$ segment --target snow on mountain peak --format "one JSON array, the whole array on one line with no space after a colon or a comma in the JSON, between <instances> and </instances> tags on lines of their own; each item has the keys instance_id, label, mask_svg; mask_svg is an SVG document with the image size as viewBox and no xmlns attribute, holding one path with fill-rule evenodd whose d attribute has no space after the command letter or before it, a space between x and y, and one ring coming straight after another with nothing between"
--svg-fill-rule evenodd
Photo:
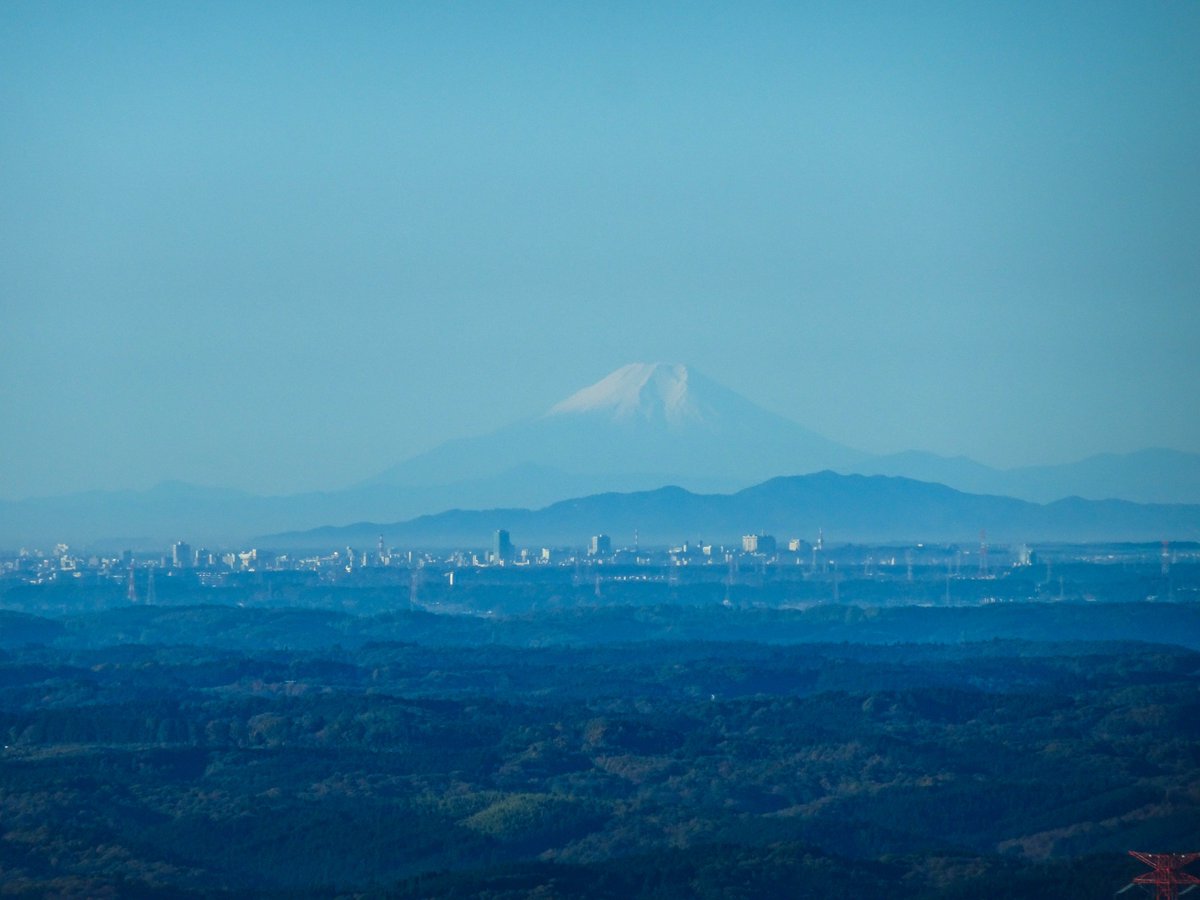
<instances>
[{"instance_id":1,"label":"snow on mountain peak","mask_svg":"<svg viewBox=\"0 0 1200 900\"><path fill-rule=\"evenodd\" d=\"M672 425L704 421L706 410L690 387L689 371L685 365L662 363L633 363L620 368L594 384L581 390L557 404L548 411L547 416L586 413L603 413L615 420L643 419L662 420Z\"/></svg>"}]
</instances>

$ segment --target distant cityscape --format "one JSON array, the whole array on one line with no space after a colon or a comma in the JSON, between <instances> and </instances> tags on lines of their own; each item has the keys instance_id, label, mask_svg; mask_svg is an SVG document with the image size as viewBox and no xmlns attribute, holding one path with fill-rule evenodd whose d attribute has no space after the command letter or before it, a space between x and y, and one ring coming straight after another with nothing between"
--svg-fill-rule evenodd
<instances>
[{"instance_id":1,"label":"distant cityscape","mask_svg":"<svg viewBox=\"0 0 1200 900\"><path fill-rule=\"evenodd\" d=\"M1200 545L1192 543L990 546L984 533L977 544L829 544L821 531L810 541L796 536L783 540L766 533L746 533L734 547L695 539L667 546L615 545L610 535L599 532L577 547L520 546L507 529L496 529L487 548L443 550L391 547L381 534L372 549L348 547L308 553L275 552L258 548L214 550L178 540L161 553L79 554L63 542L48 550L26 548L0 559L0 583L34 585L70 584L119 586L129 604L159 603L164 586L176 583L198 589L245 586L245 577L301 578L310 583L408 584L410 605L420 605L422 587L432 578L448 590L466 578L514 578L540 582L568 577L574 586L591 585L598 596L602 585L638 582L713 584L729 591L736 587L824 586L821 600L872 600L861 595L862 585L936 582L945 586L938 598L947 603L997 600L1096 599L1104 589L1080 587L1075 577L1069 590L1062 573L1081 565L1100 572L1099 582L1111 581L1109 573L1137 570L1144 583L1138 594L1148 599L1176 599L1177 588L1187 597L1197 596L1193 576L1200 567ZM951 591L953 582L994 583L1008 579L1014 583L1004 590ZM1177 566L1191 574L1177 585L1170 576ZM860 587L860 596L845 593L854 584Z\"/></svg>"},{"instance_id":2,"label":"distant cityscape","mask_svg":"<svg viewBox=\"0 0 1200 900\"><path fill-rule=\"evenodd\" d=\"M731 546L696 540L661 547L615 546L610 534L593 534L582 547L518 547L507 528L493 532L488 549L459 549L439 552L427 549L401 549L387 545L381 534L375 547L368 550L348 546L323 553L277 553L258 549L212 550L179 540L162 553L125 551L117 555L97 553L77 554L64 542L50 550L22 548L17 554L0 558L0 572L22 575L38 580L85 573L117 575L136 568L209 572L282 571L351 572L356 570L435 565L457 568L556 566L724 566L737 563L808 568L810 572L825 572L840 559L858 566L892 568L911 564L914 552L925 551L924 543L910 548L867 548L857 545L841 546L835 559L820 533L812 542L796 537L782 541L767 533L744 534L739 545ZM976 549L953 546L940 548L953 554L953 569L957 574L973 555L981 574L987 574L990 559L1002 565L1031 565L1037 556L1029 546L989 548L984 539Z\"/></svg>"}]
</instances>

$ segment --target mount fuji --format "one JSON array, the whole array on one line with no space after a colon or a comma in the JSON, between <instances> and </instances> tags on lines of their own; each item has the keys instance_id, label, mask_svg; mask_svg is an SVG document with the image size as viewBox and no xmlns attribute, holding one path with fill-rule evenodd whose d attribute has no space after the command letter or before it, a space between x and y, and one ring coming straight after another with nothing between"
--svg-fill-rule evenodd
<instances>
[{"instance_id":1,"label":"mount fuji","mask_svg":"<svg viewBox=\"0 0 1200 900\"><path fill-rule=\"evenodd\" d=\"M732 493L774 478L829 470L843 474L899 476L943 484L960 490L1046 503L1072 496L1166 504L1200 503L1200 455L1155 449L1120 455L1104 454L1070 464L1000 470L963 458L947 458L916 450L879 458L837 443L769 411L681 364L631 363L568 396L539 415L480 436L449 441L346 489L279 496L262 496L174 482L143 491L102 491L0 503L0 547L63 541L100 547L160 547L182 536L217 546L263 534L363 521L394 522L453 509L540 508L568 499L613 492L648 492L669 484L699 493Z\"/></svg>"},{"instance_id":2,"label":"mount fuji","mask_svg":"<svg viewBox=\"0 0 1200 900\"><path fill-rule=\"evenodd\" d=\"M375 485L410 486L451 483L469 474L476 478L496 476L526 468L587 475L604 481L603 489L615 489L614 480L628 482L623 489L634 489L653 482L708 488L740 488L779 474L798 474L826 469L851 469L868 460L868 455L831 441L765 409L681 364L635 363L623 367L556 404L540 416L514 424L487 435L451 441L384 471L367 483Z\"/></svg>"}]
</instances>

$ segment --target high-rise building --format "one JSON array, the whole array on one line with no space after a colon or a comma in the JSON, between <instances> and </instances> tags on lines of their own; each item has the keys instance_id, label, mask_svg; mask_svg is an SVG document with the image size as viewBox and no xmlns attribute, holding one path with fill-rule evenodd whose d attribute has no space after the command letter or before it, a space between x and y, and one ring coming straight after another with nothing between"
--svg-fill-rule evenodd
<instances>
[{"instance_id":1,"label":"high-rise building","mask_svg":"<svg viewBox=\"0 0 1200 900\"><path fill-rule=\"evenodd\" d=\"M742 542L743 551L747 553L757 553L767 556L771 556L775 555L777 548L777 544L776 540L773 536L764 534L743 535Z\"/></svg>"},{"instance_id":2,"label":"high-rise building","mask_svg":"<svg viewBox=\"0 0 1200 900\"><path fill-rule=\"evenodd\" d=\"M494 534L493 541L492 556L495 561L501 563L508 561L513 557L513 547L508 530L503 529L498 529Z\"/></svg>"},{"instance_id":3,"label":"high-rise building","mask_svg":"<svg viewBox=\"0 0 1200 900\"><path fill-rule=\"evenodd\" d=\"M588 555L594 557L607 557L612 555L612 544L610 536L603 534L599 534L591 537L588 547Z\"/></svg>"},{"instance_id":4,"label":"high-rise building","mask_svg":"<svg viewBox=\"0 0 1200 900\"><path fill-rule=\"evenodd\" d=\"M190 545L183 541L177 541L172 548L172 566L176 568L191 568L194 563L194 557L192 549Z\"/></svg>"}]
</instances>

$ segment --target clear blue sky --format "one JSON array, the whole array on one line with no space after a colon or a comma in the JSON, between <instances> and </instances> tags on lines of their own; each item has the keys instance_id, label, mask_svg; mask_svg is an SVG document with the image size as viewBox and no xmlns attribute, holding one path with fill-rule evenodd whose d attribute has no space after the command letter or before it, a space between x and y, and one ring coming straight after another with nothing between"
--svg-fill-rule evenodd
<instances>
[{"instance_id":1,"label":"clear blue sky","mask_svg":"<svg viewBox=\"0 0 1200 900\"><path fill-rule=\"evenodd\" d=\"M274 492L345 485L450 437L479 433L533 414L630 360L680 361L831 438L874 452L919 448L1009 466L1159 445L1200 452L1200 3L1076 3L92 3L0 3L0 496L11 498L89 488L147 487L166 477Z\"/></svg>"}]
</instances>

